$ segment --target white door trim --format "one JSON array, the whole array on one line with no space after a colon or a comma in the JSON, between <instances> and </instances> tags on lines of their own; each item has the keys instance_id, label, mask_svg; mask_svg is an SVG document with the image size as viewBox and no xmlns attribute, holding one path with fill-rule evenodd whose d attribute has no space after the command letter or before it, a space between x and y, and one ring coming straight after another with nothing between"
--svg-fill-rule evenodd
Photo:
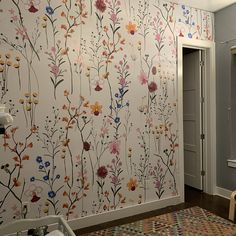
<instances>
[{"instance_id":1,"label":"white door trim","mask_svg":"<svg viewBox=\"0 0 236 236\"><path fill-rule=\"evenodd\" d=\"M206 161L204 164L206 173L204 185L204 192L211 194L215 194L216 186L216 87L215 64L215 43L210 41L197 40L193 39L189 39L181 37L177 37L177 76L178 110L179 151L179 174L180 192L181 200L184 201L184 162L183 139L183 53L183 47L200 49L205 51L205 88L204 92L205 98L205 113L204 117L205 129L205 151Z\"/></svg>"}]
</instances>

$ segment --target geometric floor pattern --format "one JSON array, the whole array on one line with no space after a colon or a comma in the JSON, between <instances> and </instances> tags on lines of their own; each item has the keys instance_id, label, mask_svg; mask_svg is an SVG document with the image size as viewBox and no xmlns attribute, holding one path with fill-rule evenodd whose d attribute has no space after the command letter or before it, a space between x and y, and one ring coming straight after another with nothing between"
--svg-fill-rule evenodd
<instances>
[{"instance_id":1,"label":"geometric floor pattern","mask_svg":"<svg viewBox=\"0 0 236 236\"><path fill-rule=\"evenodd\" d=\"M155 236L220 236L236 236L236 225L229 221L222 218L211 213L206 210L199 207L194 207L186 209L161 215L127 224L121 225L87 234L82 236Z\"/></svg>"}]
</instances>

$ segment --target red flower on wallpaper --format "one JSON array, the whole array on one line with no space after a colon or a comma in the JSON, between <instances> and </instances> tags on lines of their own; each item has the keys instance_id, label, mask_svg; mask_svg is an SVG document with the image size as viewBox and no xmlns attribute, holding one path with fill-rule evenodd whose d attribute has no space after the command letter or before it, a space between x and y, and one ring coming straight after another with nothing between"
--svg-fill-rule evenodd
<instances>
[{"instance_id":1,"label":"red flower on wallpaper","mask_svg":"<svg viewBox=\"0 0 236 236\"><path fill-rule=\"evenodd\" d=\"M36 193L37 192L32 192L32 197L31 202L34 203L39 201L40 199L39 195L38 197Z\"/></svg>"},{"instance_id":2,"label":"red flower on wallpaper","mask_svg":"<svg viewBox=\"0 0 236 236\"><path fill-rule=\"evenodd\" d=\"M152 74L155 75L156 75L157 71L157 70L156 66L153 66L152 69Z\"/></svg>"},{"instance_id":3,"label":"red flower on wallpaper","mask_svg":"<svg viewBox=\"0 0 236 236\"><path fill-rule=\"evenodd\" d=\"M107 177L108 172L107 168L104 166L102 166L98 168L97 172L97 176L104 179L105 177L106 179L106 175Z\"/></svg>"},{"instance_id":4,"label":"red flower on wallpaper","mask_svg":"<svg viewBox=\"0 0 236 236\"><path fill-rule=\"evenodd\" d=\"M89 151L90 149L90 144L89 143L85 141L83 144L83 146L85 151Z\"/></svg>"},{"instance_id":5,"label":"red flower on wallpaper","mask_svg":"<svg viewBox=\"0 0 236 236\"><path fill-rule=\"evenodd\" d=\"M28 10L30 13L34 13L38 12L39 8L38 10L38 7L40 3L40 1L32 0L28 0L30 1L26 1L26 4L28 8Z\"/></svg>"},{"instance_id":6,"label":"red flower on wallpaper","mask_svg":"<svg viewBox=\"0 0 236 236\"><path fill-rule=\"evenodd\" d=\"M28 10L29 12L34 13L38 11L37 7L36 9L35 6L32 4Z\"/></svg>"},{"instance_id":7,"label":"red flower on wallpaper","mask_svg":"<svg viewBox=\"0 0 236 236\"><path fill-rule=\"evenodd\" d=\"M95 3L95 7L100 11L103 13L106 9L106 5L104 1L105 0L97 0Z\"/></svg>"},{"instance_id":8,"label":"red flower on wallpaper","mask_svg":"<svg viewBox=\"0 0 236 236\"><path fill-rule=\"evenodd\" d=\"M153 80L152 82L148 84L148 89L150 93L152 93L156 91L157 89L157 85Z\"/></svg>"}]
</instances>

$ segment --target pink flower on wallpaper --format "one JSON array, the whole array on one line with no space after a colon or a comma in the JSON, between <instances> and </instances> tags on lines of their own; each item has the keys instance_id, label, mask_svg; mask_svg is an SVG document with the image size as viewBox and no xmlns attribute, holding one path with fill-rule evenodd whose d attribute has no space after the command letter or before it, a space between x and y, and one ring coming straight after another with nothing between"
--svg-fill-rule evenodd
<instances>
[{"instance_id":1,"label":"pink flower on wallpaper","mask_svg":"<svg viewBox=\"0 0 236 236\"><path fill-rule=\"evenodd\" d=\"M146 122L150 128L151 127L153 126L153 119L149 117L150 118L146 118Z\"/></svg>"},{"instance_id":2,"label":"pink flower on wallpaper","mask_svg":"<svg viewBox=\"0 0 236 236\"><path fill-rule=\"evenodd\" d=\"M56 52L56 48L54 47L52 47L51 50L53 53L54 55Z\"/></svg>"},{"instance_id":3,"label":"pink flower on wallpaper","mask_svg":"<svg viewBox=\"0 0 236 236\"><path fill-rule=\"evenodd\" d=\"M158 190L161 186L161 184L159 180L157 180L155 184L155 186Z\"/></svg>"},{"instance_id":4,"label":"pink flower on wallpaper","mask_svg":"<svg viewBox=\"0 0 236 236\"><path fill-rule=\"evenodd\" d=\"M24 27L17 27L16 30L16 35L20 35L23 39L28 39L27 32L26 28Z\"/></svg>"},{"instance_id":5,"label":"pink flower on wallpaper","mask_svg":"<svg viewBox=\"0 0 236 236\"><path fill-rule=\"evenodd\" d=\"M156 91L157 90L157 86L156 82L152 81L153 82L149 83L148 88L149 92L152 93Z\"/></svg>"},{"instance_id":6,"label":"pink flower on wallpaper","mask_svg":"<svg viewBox=\"0 0 236 236\"><path fill-rule=\"evenodd\" d=\"M112 23L116 23L118 19L117 20L117 15L114 13L112 13L110 17L110 19L114 22Z\"/></svg>"},{"instance_id":7,"label":"pink flower on wallpaper","mask_svg":"<svg viewBox=\"0 0 236 236\"><path fill-rule=\"evenodd\" d=\"M117 185L119 183L119 179L115 176L113 176L111 182L112 184Z\"/></svg>"},{"instance_id":8,"label":"pink flower on wallpaper","mask_svg":"<svg viewBox=\"0 0 236 236\"><path fill-rule=\"evenodd\" d=\"M141 71L140 75L138 76L139 82L140 80L141 85L147 84L148 80L148 78L146 74L145 75L144 71Z\"/></svg>"},{"instance_id":9,"label":"pink flower on wallpaper","mask_svg":"<svg viewBox=\"0 0 236 236\"><path fill-rule=\"evenodd\" d=\"M105 135L108 135L108 130L109 132L108 128L104 127L102 127L101 130L100 137L105 137Z\"/></svg>"},{"instance_id":10,"label":"pink flower on wallpaper","mask_svg":"<svg viewBox=\"0 0 236 236\"><path fill-rule=\"evenodd\" d=\"M123 88L125 86L126 82L125 77L124 79L123 77L119 79L119 83Z\"/></svg>"},{"instance_id":11,"label":"pink flower on wallpaper","mask_svg":"<svg viewBox=\"0 0 236 236\"><path fill-rule=\"evenodd\" d=\"M96 0L95 5L96 8L103 13L106 9L106 5L104 0Z\"/></svg>"},{"instance_id":12,"label":"pink flower on wallpaper","mask_svg":"<svg viewBox=\"0 0 236 236\"><path fill-rule=\"evenodd\" d=\"M11 17L12 21L16 22L17 20L18 22L18 17L15 15Z\"/></svg>"},{"instance_id":13,"label":"pink flower on wallpaper","mask_svg":"<svg viewBox=\"0 0 236 236\"><path fill-rule=\"evenodd\" d=\"M158 32L155 37L155 40L158 42L162 41L161 40L161 36Z\"/></svg>"},{"instance_id":14,"label":"pink flower on wallpaper","mask_svg":"<svg viewBox=\"0 0 236 236\"><path fill-rule=\"evenodd\" d=\"M119 155L120 149L120 142L117 140L115 140L109 144L109 149L111 154L118 155Z\"/></svg>"},{"instance_id":15,"label":"pink flower on wallpaper","mask_svg":"<svg viewBox=\"0 0 236 236\"><path fill-rule=\"evenodd\" d=\"M56 76L58 76L59 72L59 67L56 65L49 65L51 68L51 72Z\"/></svg>"},{"instance_id":16,"label":"pink flower on wallpaper","mask_svg":"<svg viewBox=\"0 0 236 236\"><path fill-rule=\"evenodd\" d=\"M11 8L12 9L8 10L11 15L15 14L15 10Z\"/></svg>"}]
</instances>

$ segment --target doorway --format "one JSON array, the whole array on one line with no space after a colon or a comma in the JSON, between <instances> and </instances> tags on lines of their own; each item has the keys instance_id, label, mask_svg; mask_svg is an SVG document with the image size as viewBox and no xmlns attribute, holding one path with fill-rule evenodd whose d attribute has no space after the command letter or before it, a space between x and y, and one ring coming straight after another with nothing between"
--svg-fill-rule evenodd
<instances>
[{"instance_id":1,"label":"doorway","mask_svg":"<svg viewBox=\"0 0 236 236\"><path fill-rule=\"evenodd\" d=\"M184 184L199 190L204 190L204 165L203 165L205 156L204 155L204 136L205 138L204 129L204 82L203 84L204 76L204 51L199 49L190 48L184 47L183 50L183 124L184 146Z\"/></svg>"},{"instance_id":2,"label":"doorway","mask_svg":"<svg viewBox=\"0 0 236 236\"><path fill-rule=\"evenodd\" d=\"M178 95L177 97L178 101L178 112L177 119L178 117L179 151L179 181L181 202L182 200L184 203L184 185L185 181L184 168L185 164L184 159L184 99L183 88L184 84L183 77L183 48L188 48L203 52L202 58L204 56L205 65L203 71L205 78L203 85L204 107L202 113L202 123L204 127L205 135L204 140L204 144L202 148L204 153L205 158L202 162L201 166L205 172L204 181L202 184L203 191L209 194L215 194L216 182L216 102L215 59L215 43L211 41L207 41L191 39L187 39L182 37L177 37L177 49L178 47L177 56L177 73L178 77L177 81Z\"/></svg>"}]
</instances>

